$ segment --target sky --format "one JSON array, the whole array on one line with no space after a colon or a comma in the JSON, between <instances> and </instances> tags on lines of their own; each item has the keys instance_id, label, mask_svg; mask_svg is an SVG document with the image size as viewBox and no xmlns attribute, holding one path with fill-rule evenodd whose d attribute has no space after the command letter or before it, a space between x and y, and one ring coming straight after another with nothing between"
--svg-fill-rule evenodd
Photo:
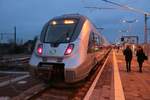
<instances>
[{"instance_id":1,"label":"sky","mask_svg":"<svg viewBox=\"0 0 150 100\"><path fill-rule=\"evenodd\" d=\"M59 15L67 14L78 13L88 17L91 21L98 28L102 27L101 33L105 36L108 41L112 42L116 41L123 35L135 35L139 36L141 42L143 42L144 34L144 15L139 13L137 13L130 11L125 10L117 6L105 2L101 0L0 0L0 33L4 33L5 34L14 32L14 28L16 25L17 31L17 39L19 40L23 39L25 41L33 39L36 36L40 35L43 26L47 21L56 16L61 16ZM144 10L142 11L150 12L150 5L149 7L150 1L148 0L109 0L111 1L119 3L123 5L127 5L134 8ZM139 21L130 24L128 23L123 23L122 20L134 20L136 19ZM3 35L3 38L0 36L1 41L3 40L2 39L12 38L13 35ZM84 7L89 7L110 8L114 8L112 9L89 9ZM119 31L122 30L126 30L131 31L127 33L123 33ZM150 22L148 19L148 26L150 25L149 22ZM149 37L147 41L150 41Z\"/></svg>"}]
</instances>

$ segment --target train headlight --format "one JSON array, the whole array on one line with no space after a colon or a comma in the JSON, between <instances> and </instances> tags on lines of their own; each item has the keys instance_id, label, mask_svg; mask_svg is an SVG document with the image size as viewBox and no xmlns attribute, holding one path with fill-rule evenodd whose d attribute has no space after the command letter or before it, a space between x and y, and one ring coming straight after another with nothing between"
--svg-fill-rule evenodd
<instances>
[{"instance_id":1,"label":"train headlight","mask_svg":"<svg viewBox=\"0 0 150 100\"><path fill-rule=\"evenodd\" d=\"M68 55L72 53L74 46L74 44L69 44L64 54L64 55Z\"/></svg>"},{"instance_id":2,"label":"train headlight","mask_svg":"<svg viewBox=\"0 0 150 100\"><path fill-rule=\"evenodd\" d=\"M41 55L43 51L43 45L42 44L38 44L37 51L38 54Z\"/></svg>"},{"instance_id":3,"label":"train headlight","mask_svg":"<svg viewBox=\"0 0 150 100\"><path fill-rule=\"evenodd\" d=\"M52 25L56 25L58 23L56 21L52 21L51 23Z\"/></svg>"}]
</instances>

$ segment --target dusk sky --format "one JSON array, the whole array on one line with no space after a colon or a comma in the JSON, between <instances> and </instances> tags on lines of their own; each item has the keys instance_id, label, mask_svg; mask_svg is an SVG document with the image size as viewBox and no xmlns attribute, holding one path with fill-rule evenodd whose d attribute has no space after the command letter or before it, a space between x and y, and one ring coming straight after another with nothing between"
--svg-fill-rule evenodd
<instances>
[{"instance_id":1,"label":"dusk sky","mask_svg":"<svg viewBox=\"0 0 150 100\"><path fill-rule=\"evenodd\" d=\"M56 16L67 14L78 13L87 16L92 22L92 23L96 25L96 27L103 27L102 33L106 38L108 40L112 42L113 42L118 39L121 35L136 35L140 37L140 41L143 42L144 32L144 15L122 9L117 6L107 3L101 0L0 0L0 33L12 33L15 25L17 28L17 37L18 39L22 39L25 41L31 39L33 39L36 35L40 35L41 30L44 24L50 19ZM132 7L143 10L143 11L150 12L150 0L109 0L115 2ZM136 19L139 21L135 23L132 23L130 31L130 33L120 33L119 30L128 30L129 24L127 23L122 23L122 20L134 20ZM84 8L88 6L104 8L115 8L113 9L108 9L96 10ZM150 27L150 23L149 25L150 20L148 20L148 27ZM147 40L150 41L150 39Z\"/></svg>"}]
</instances>

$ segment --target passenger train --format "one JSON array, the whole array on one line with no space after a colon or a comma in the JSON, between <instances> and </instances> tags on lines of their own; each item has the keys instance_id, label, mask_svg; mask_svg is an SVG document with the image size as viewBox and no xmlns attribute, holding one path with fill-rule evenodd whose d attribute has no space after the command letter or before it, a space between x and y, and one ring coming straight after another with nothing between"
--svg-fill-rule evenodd
<instances>
[{"instance_id":1,"label":"passenger train","mask_svg":"<svg viewBox=\"0 0 150 100\"><path fill-rule=\"evenodd\" d=\"M30 66L31 64L30 71L31 75L42 79L60 78L60 77L67 83L73 83L81 80L85 78L96 64L97 64L97 60L95 60L95 52L99 51L99 46L108 44L108 43L104 37L99 33L95 27L90 21L88 18L79 14L67 14L61 16L55 17L47 22L44 26L41 33L40 37L37 41L32 55L30 61Z\"/></svg>"}]
</instances>

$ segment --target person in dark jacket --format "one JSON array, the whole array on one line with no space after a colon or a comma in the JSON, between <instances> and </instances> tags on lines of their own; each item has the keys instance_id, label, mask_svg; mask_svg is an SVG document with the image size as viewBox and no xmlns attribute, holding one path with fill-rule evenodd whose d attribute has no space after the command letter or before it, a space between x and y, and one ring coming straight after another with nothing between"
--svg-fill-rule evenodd
<instances>
[{"instance_id":1,"label":"person in dark jacket","mask_svg":"<svg viewBox=\"0 0 150 100\"><path fill-rule=\"evenodd\" d=\"M124 51L123 52L123 53L125 57L126 62L126 66L127 72L130 72L131 70L131 65L132 55L132 51L130 47L129 48L129 44Z\"/></svg>"},{"instance_id":2,"label":"person in dark jacket","mask_svg":"<svg viewBox=\"0 0 150 100\"><path fill-rule=\"evenodd\" d=\"M142 47L140 45L137 50L136 57L137 55L137 61L139 65L139 72L142 72L142 66L145 59L145 53L143 51Z\"/></svg>"}]
</instances>

